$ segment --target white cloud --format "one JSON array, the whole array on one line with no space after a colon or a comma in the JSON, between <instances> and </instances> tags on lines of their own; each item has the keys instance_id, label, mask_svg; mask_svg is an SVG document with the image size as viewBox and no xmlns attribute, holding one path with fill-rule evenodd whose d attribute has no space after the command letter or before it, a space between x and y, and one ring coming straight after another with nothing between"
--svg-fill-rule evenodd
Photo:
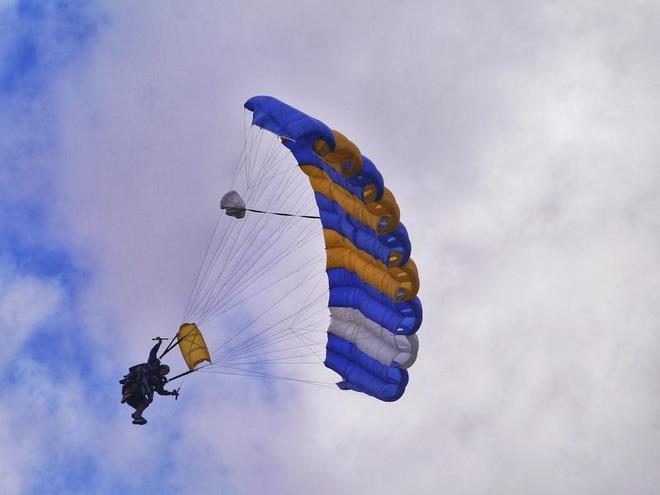
<instances>
[{"instance_id":1,"label":"white cloud","mask_svg":"<svg viewBox=\"0 0 660 495\"><path fill-rule=\"evenodd\" d=\"M35 330L43 324L59 310L63 297L62 289L56 281L18 273L15 269L4 262L0 267L0 326L5 329L3 345L0 349L0 370L16 359L17 352Z\"/></svg>"},{"instance_id":2,"label":"white cloud","mask_svg":"<svg viewBox=\"0 0 660 495\"><path fill-rule=\"evenodd\" d=\"M253 94L272 93L343 130L376 162L399 199L421 273L425 323L420 332L421 349L406 396L392 405L345 393L282 385L270 396L246 379L205 376L189 381L179 402L160 400L148 411L149 427L136 431L117 403L104 424L85 416L85 406L69 396L81 425L73 444L96 438L104 459L103 486L146 461L145 473L156 474L161 466L151 456L155 449L176 464L166 486L191 486L203 494L226 486L228 493L396 493L651 493L658 480L653 461L658 458L658 300L659 244L657 114L659 74L653 63L658 8L642 1L623 13L618 5L565 3L550 7L440 3L319 8L292 3L215 8L207 3L142 7L112 2L108 27L101 35L89 65L75 68L57 87L59 122L57 199L51 206L52 236L71 247L78 260L96 269L84 295L82 317L101 371L106 375L144 358L149 336L174 331L214 219L216 205L241 146L242 102ZM15 302L39 292L15 289ZM61 413L55 428L74 429Z\"/></svg>"}]
</instances>

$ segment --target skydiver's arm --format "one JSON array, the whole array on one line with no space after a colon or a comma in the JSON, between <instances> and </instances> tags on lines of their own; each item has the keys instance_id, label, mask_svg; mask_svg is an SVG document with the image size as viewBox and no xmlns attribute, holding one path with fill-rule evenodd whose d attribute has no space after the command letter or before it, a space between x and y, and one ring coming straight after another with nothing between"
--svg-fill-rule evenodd
<instances>
[{"instance_id":1,"label":"skydiver's arm","mask_svg":"<svg viewBox=\"0 0 660 495\"><path fill-rule=\"evenodd\" d=\"M162 341L163 340L159 340L156 345L154 345L150 352L147 364L148 363L149 366L155 366L159 364L160 363L157 357L158 351L161 345Z\"/></svg>"},{"instance_id":2,"label":"skydiver's arm","mask_svg":"<svg viewBox=\"0 0 660 495\"><path fill-rule=\"evenodd\" d=\"M155 390L159 395L164 396L174 395L178 395L178 392L176 391L170 391L166 390L162 385L160 386L155 388Z\"/></svg>"}]
</instances>

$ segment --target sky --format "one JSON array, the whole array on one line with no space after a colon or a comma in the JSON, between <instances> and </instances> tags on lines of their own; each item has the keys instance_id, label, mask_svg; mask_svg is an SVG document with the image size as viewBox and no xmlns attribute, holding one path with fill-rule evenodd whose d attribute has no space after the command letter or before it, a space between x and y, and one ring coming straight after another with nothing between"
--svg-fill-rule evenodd
<instances>
[{"instance_id":1,"label":"sky","mask_svg":"<svg viewBox=\"0 0 660 495\"><path fill-rule=\"evenodd\" d=\"M0 327L0 487L3 494L173 493L225 494L296 493L433 494L653 494L660 483L660 197L660 64L660 5L652 1L555 1L277 1L0 1ZM128 366L144 360L154 335L174 333L243 143L244 101L255 94L271 94L342 131L378 166L399 203L422 281L420 296L425 309L419 352L405 396L392 404L361 395L299 384L270 384L241 377L204 376L188 380L178 401L159 396L147 412L148 426L132 426L117 382Z\"/></svg>"}]
</instances>

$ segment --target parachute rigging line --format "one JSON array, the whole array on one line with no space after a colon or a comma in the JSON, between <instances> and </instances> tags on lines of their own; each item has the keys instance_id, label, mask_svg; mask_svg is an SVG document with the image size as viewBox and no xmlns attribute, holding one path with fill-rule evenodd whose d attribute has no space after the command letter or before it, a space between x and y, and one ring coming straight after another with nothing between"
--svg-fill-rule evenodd
<instances>
[{"instance_id":1,"label":"parachute rigging line","mask_svg":"<svg viewBox=\"0 0 660 495\"><path fill-rule=\"evenodd\" d=\"M313 219L320 219L320 216L306 215L295 214L278 212L274 212L258 210L257 209L245 208L246 211L257 213L274 215L281 216L293 217Z\"/></svg>"}]
</instances>

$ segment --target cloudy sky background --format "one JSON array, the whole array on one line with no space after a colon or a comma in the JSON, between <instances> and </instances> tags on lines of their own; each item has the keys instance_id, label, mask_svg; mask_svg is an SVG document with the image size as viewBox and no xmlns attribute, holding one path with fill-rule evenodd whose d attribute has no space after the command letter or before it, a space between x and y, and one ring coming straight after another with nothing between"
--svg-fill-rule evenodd
<instances>
[{"instance_id":1,"label":"cloudy sky background","mask_svg":"<svg viewBox=\"0 0 660 495\"><path fill-rule=\"evenodd\" d=\"M0 483L3 493L173 493L254 494L263 493L652 494L660 481L660 281L660 65L660 7L653 1L614 2L344 1L331 2L65 2L1 0L0 5L0 323L4 331L0 358ZM115 381L129 364L143 360L153 335L174 332L242 144L243 102L255 93L275 95L347 134L377 164L399 201L421 275L425 322L419 334L422 347L405 396L395 404L303 385L264 386L250 379L209 377L189 381L180 401L158 398L143 429L131 425Z\"/></svg>"}]
</instances>

